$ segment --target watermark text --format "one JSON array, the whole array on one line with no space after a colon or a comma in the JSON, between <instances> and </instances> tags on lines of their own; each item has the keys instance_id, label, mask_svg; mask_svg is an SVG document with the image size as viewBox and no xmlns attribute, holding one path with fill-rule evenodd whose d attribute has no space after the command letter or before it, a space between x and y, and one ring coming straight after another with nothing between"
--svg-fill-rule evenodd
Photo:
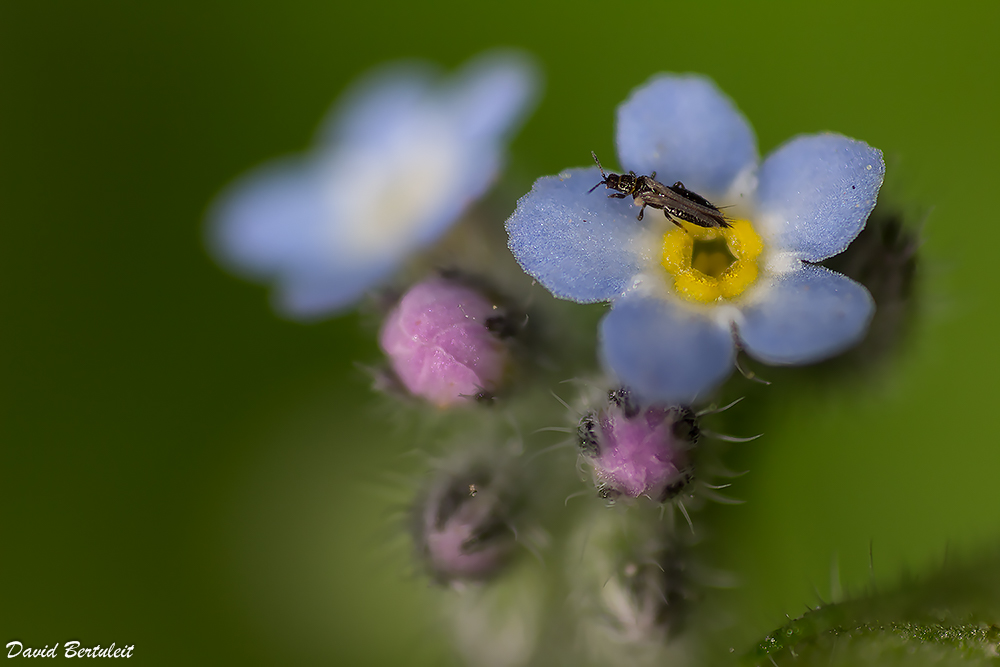
<instances>
[{"instance_id":1,"label":"watermark text","mask_svg":"<svg viewBox=\"0 0 1000 667\"><path fill-rule=\"evenodd\" d=\"M7 658L55 658L59 657L72 658L131 658L135 647L134 645L126 645L118 648L114 642L108 647L98 645L90 647L81 647L81 642L74 640L66 642L60 652L60 641L53 646L46 645L42 648L37 648L24 646L22 642L15 640L6 644L7 652Z\"/></svg>"}]
</instances>

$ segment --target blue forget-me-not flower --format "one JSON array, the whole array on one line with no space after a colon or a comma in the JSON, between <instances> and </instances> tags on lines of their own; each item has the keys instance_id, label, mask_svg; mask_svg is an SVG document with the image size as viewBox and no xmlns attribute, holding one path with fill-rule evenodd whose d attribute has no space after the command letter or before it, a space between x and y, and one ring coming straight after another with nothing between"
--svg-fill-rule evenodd
<instances>
[{"instance_id":1,"label":"blue forget-me-not flower","mask_svg":"<svg viewBox=\"0 0 1000 667\"><path fill-rule=\"evenodd\" d=\"M269 164L237 181L218 201L211 214L210 245L221 261L240 274L276 285L275 308L291 317L308 320L350 306L369 288L390 276L410 254L435 242L490 185L501 167L506 136L518 125L536 95L536 73L529 61L518 53L493 53L475 59L453 76L444 80L429 65L413 63L390 66L361 80L344 97L321 128L316 146L309 154Z\"/></svg>"},{"instance_id":2,"label":"blue forget-me-not flower","mask_svg":"<svg viewBox=\"0 0 1000 667\"><path fill-rule=\"evenodd\" d=\"M704 397L732 373L738 349L769 365L819 362L861 340L874 313L874 302L863 285L814 264L842 252L863 229L885 175L881 152L860 141L832 133L796 136L759 163L754 132L733 103L707 78L691 75L658 75L631 95L617 110L616 144L622 166L668 185L677 181L721 208L731 226L708 228L670 219L660 210L648 207L641 222L631 199L607 198L604 189L589 191L603 179L597 167L574 169L538 180L507 222L510 249L524 270L558 297L584 303L612 301L612 309L600 325L601 356L612 372L643 399L690 404Z\"/></svg>"}]
</instances>

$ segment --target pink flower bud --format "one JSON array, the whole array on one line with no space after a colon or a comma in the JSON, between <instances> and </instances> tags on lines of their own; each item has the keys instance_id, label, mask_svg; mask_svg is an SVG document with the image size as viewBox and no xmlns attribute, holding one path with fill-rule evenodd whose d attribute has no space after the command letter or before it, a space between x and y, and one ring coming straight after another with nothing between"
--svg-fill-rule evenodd
<instances>
[{"instance_id":1,"label":"pink flower bud","mask_svg":"<svg viewBox=\"0 0 1000 667\"><path fill-rule=\"evenodd\" d=\"M441 581L476 580L488 578L507 562L515 544L514 533L507 520L512 499L503 493L503 485L484 469L474 469L446 475L438 478L416 510L416 540L432 574Z\"/></svg>"},{"instance_id":2,"label":"pink flower bud","mask_svg":"<svg viewBox=\"0 0 1000 667\"><path fill-rule=\"evenodd\" d=\"M610 404L603 410L587 413L581 420L578 431L581 454L592 467L594 481L603 497L614 499L622 495L632 498L645 496L662 503L677 495L694 478L690 452L700 436L695 412L683 407L655 407L641 408L633 403L625 389L610 392Z\"/></svg>"},{"instance_id":3,"label":"pink flower bud","mask_svg":"<svg viewBox=\"0 0 1000 667\"><path fill-rule=\"evenodd\" d=\"M509 350L492 331L503 316L493 303L474 289L440 278L434 278L412 286L385 320L379 335L380 346L386 354L397 377L409 392L442 407L453 405L485 392L492 393L499 387L508 362Z\"/></svg>"}]
</instances>

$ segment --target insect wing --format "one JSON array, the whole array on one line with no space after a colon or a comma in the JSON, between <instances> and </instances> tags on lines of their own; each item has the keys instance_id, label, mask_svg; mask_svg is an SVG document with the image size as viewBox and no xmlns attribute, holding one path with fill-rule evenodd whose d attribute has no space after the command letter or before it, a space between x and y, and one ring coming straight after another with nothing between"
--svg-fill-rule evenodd
<instances>
[{"instance_id":1,"label":"insect wing","mask_svg":"<svg viewBox=\"0 0 1000 667\"><path fill-rule=\"evenodd\" d=\"M642 196L643 203L650 207L663 209L667 214L699 226L709 228L718 227L727 228L731 226L720 211L710 204L706 206L685 197L671 190L667 195L647 193Z\"/></svg>"},{"instance_id":2,"label":"insect wing","mask_svg":"<svg viewBox=\"0 0 1000 667\"><path fill-rule=\"evenodd\" d=\"M700 195L684 187L679 181L672 186L663 186L665 187L673 192L690 201L720 213L717 207Z\"/></svg>"},{"instance_id":3,"label":"insect wing","mask_svg":"<svg viewBox=\"0 0 1000 667\"><path fill-rule=\"evenodd\" d=\"M674 195L679 194L667 186L652 178L647 176L644 179L647 190L656 194L667 197Z\"/></svg>"}]
</instances>

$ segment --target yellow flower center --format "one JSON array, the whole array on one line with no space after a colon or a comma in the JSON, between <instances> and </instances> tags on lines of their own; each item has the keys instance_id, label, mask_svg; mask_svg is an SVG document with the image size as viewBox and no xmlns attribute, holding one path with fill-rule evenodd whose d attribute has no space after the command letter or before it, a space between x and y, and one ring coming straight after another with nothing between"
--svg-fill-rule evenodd
<instances>
[{"instance_id":1,"label":"yellow flower center","mask_svg":"<svg viewBox=\"0 0 1000 667\"><path fill-rule=\"evenodd\" d=\"M662 265L674 280L674 286L678 294L691 301L705 303L734 298L743 293L758 277L758 258L763 248L762 241L748 220L735 219L730 228L705 228L682 221L683 229L673 226L663 237Z\"/></svg>"}]
</instances>

